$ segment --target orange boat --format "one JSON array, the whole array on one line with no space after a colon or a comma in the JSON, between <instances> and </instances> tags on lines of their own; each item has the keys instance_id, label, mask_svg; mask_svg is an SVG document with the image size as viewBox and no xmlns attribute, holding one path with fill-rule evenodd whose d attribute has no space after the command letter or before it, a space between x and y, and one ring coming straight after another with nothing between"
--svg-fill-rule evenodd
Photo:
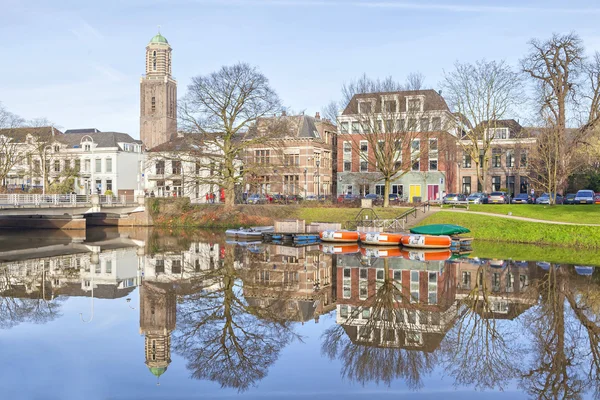
<instances>
[{"instance_id":1,"label":"orange boat","mask_svg":"<svg viewBox=\"0 0 600 400\"><path fill-rule=\"evenodd\" d=\"M452 252L449 250L445 250L441 249L437 250L415 250L403 249L401 252L402 257L408 260L425 261L444 261L450 259L452 256Z\"/></svg>"},{"instance_id":2,"label":"orange boat","mask_svg":"<svg viewBox=\"0 0 600 400\"><path fill-rule=\"evenodd\" d=\"M404 234L398 233L394 233L372 232L360 232L360 238L361 242L366 244L373 245L399 245Z\"/></svg>"},{"instance_id":3,"label":"orange boat","mask_svg":"<svg viewBox=\"0 0 600 400\"><path fill-rule=\"evenodd\" d=\"M395 248L367 247L361 247L360 250L362 255L366 257L384 258L389 257L398 257L402 256L400 247Z\"/></svg>"},{"instance_id":4,"label":"orange boat","mask_svg":"<svg viewBox=\"0 0 600 400\"><path fill-rule=\"evenodd\" d=\"M357 231L331 230L326 230L319 233L320 238L322 241L333 242L357 242L359 239L359 234Z\"/></svg>"},{"instance_id":5,"label":"orange boat","mask_svg":"<svg viewBox=\"0 0 600 400\"><path fill-rule=\"evenodd\" d=\"M347 254L356 253L360 250L358 244L346 243L348 244L324 244L320 245L320 250L327 254Z\"/></svg>"},{"instance_id":6,"label":"orange boat","mask_svg":"<svg viewBox=\"0 0 600 400\"><path fill-rule=\"evenodd\" d=\"M451 247L452 241L450 236L441 235L437 236L431 235L413 235L404 235L401 241L402 245L408 247L437 249L442 248L447 248Z\"/></svg>"}]
</instances>

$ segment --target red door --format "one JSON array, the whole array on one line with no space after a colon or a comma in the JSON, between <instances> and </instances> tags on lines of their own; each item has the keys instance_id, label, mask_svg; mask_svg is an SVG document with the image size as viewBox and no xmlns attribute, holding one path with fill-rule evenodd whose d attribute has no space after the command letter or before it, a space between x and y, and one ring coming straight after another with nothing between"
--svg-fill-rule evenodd
<instances>
[{"instance_id":1,"label":"red door","mask_svg":"<svg viewBox=\"0 0 600 400\"><path fill-rule=\"evenodd\" d=\"M436 200L438 199L439 189L439 185L428 185L428 200Z\"/></svg>"}]
</instances>

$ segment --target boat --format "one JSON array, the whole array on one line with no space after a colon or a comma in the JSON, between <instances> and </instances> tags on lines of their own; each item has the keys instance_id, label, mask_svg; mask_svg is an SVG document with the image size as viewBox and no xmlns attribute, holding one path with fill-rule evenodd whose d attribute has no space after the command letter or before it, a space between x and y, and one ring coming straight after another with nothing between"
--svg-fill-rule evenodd
<instances>
[{"instance_id":1,"label":"boat","mask_svg":"<svg viewBox=\"0 0 600 400\"><path fill-rule=\"evenodd\" d=\"M346 243L342 243L338 244L324 244L320 245L320 249L323 253L330 254L350 254L359 252L360 248L359 248L358 244Z\"/></svg>"},{"instance_id":2,"label":"boat","mask_svg":"<svg viewBox=\"0 0 600 400\"><path fill-rule=\"evenodd\" d=\"M425 250L402 249L401 254L402 257L408 260L421 261L443 261L448 260L452 258L452 251L443 249Z\"/></svg>"},{"instance_id":3,"label":"boat","mask_svg":"<svg viewBox=\"0 0 600 400\"><path fill-rule=\"evenodd\" d=\"M332 242L358 242L359 238L359 233L356 231L334 230L326 230L319 233L321 241Z\"/></svg>"},{"instance_id":4,"label":"boat","mask_svg":"<svg viewBox=\"0 0 600 400\"><path fill-rule=\"evenodd\" d=\"M263 233L270 233L274 231L274 226L264 226L262 227L257 227L243 228L241 227L237 229L232 229L226 230L226 236L238 238L262 238Z\"/></svg>"},{"instance_id":5,"label":"boat","mask_svg":"<svg viewBox=\"0 0 600 400\"><path fill-rule=\"evenodd\" d=\"M442 235L448 235L448 236L467 233L471 231L464 227L458 225L448 224L431 224L417 227L410 229L410 233L416 234L427 235L433 235L437 236Z\"/></svg>"},{"instance_id":6,"label":"boat","mask_svg":"<svg viewBox=\"0 0 600 400\"><path fill-rule=\"evenodd\" d=\"M576 266L574 267L577 274L584 276L589 276L593 275L594 267L590 266Z\"/></svg>"},{"instance_id":7,"label":"boat","mask_svg":"<svg viewBox=\"0 0 600 400\"><path fill-rule=\"evenodd\" d=\"M401 241L402 245L407 247L436 249L443 248L447 248L451 247L452 241L451 236L441 235L404 235Z\"/></svg>"},{"instance_id":8,"label":"boat","mask_svg":"<svg viewBox=\"0 0 600 400\"><path fill-rule=\"evenodd\" d=\"M399 245L401 241L403 234L399 233L393 233L371 232L361 232L360 235L360 242L371 245Z\"/></svg>"},{"instance_id":9,"label":"boat","mask_svg":"<svg viewBox=\"0 0 600 400\"><path fill-rule=\"evenodd\" d=\"M365 257L374 258L401 257L401 251L399 247L384 247L384 248L377 246L378 247L372 246L367 247L360 247L361 254Z\"/></svg>"}]
</instances>

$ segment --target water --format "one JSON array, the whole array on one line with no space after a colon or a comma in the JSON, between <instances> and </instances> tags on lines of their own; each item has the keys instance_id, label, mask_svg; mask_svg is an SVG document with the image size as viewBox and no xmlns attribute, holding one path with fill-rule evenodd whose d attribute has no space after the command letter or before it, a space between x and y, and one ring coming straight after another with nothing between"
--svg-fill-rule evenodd
<instances>
[{"instance_id":1,"label":"water","mask_svg":"<svg viewBox=\"0 0 600 400\"><path fill-rule=\"evenodd\" d=\"M0 344L4 366L1 379L2 399L79 399L300 398L362 398L373 395L383 398L481 398L527 398L592 398L599 396L600 348L600 269L535 260L514 261L509 254L492 260L476 258L477 251L461 258L446 259L450 254L390 251L387 255L379 250L333 247L288 248L279 246L226 244L223 235L210 232L176 233L142 230L91 229L85 238L62 232L0 232Z\"/></svg>"}]
</instances>

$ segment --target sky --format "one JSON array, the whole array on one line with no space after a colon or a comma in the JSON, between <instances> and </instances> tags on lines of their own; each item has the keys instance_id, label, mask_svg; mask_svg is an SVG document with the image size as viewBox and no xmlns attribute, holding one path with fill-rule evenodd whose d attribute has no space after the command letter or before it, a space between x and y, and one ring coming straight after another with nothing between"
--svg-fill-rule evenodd
<instances>
[{"instance_id":1,"label":"sky","mask_svg":"<svg viewBox=\"0 0 600 400\"><path fill-rule=\"evenodd\" d=\"M145 46L159 29L173 47L173 73L178 83L178 96L183 96L192 77L206 74L240 61L251 63L267 76L286 107L312 115L333 100L339 100L341 86L365 73L372 78L390 76L402 82L411 71L424 74L427 88L439 89L445 71L450 71L456 61L471 62L482 59L505 60L516 68L528 49L528 41L533 38L546 39L554 33L578 32L590 54L600 49L600 32L597 28L600 6L597 0L420 0L143 0L111 0L97 1L65 0L0 0L0 100L7 109L27 119L45 117L63 129L91 128L128 133L139 139L139 83L145 67Z\"/></svg>"}]
</instances>

